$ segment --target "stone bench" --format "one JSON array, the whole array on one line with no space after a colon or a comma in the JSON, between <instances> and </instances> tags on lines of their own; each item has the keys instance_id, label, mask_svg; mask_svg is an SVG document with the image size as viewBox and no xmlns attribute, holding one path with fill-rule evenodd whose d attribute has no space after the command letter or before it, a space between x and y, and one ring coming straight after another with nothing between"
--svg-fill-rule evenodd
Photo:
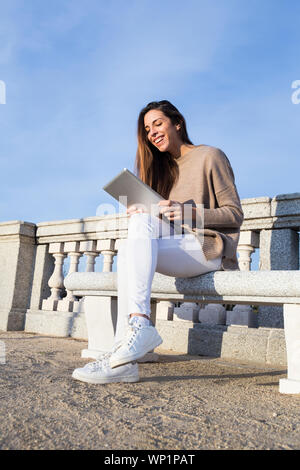
<instances>
[{"instance_id":1,"label":"stone bench","mask_svg":"<svg viewBox=\"0 0 300 470\"><path fill-rule=\"evenodd\" d=\"M279 389L280 393L300 393L300 271L219 271L192 278L176 278L155 273L151 292L152 318L154 322L157 301L189 302L223 304L268 305L282 305L284 314L284 327L288 367L287 378L280 380ZM88 335L88 348L91 352L90 358L94 351L109 351L113 344L115 327L117 315L117 273L112 272L104 273L89 272L81 273L77 272L67 276L65 280L65 287L75 295L84 298L84 306Z\"/></svg>"}]
</instances>

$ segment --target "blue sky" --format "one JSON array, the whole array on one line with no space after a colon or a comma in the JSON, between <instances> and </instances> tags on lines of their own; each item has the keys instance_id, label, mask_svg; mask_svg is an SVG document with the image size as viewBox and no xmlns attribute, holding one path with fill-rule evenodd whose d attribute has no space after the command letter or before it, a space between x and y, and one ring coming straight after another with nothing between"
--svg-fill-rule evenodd
<instances>
[{"instance_id":1,"label":"blue sky","mask_svg":"<svg viewBox=\"0 0 300 470\"><path fill-rule=\"evenodd\" d=\"M232 164L241 198L268 196L299 191L299 146L300 106L292 103L292 82L300 79L299 45L300 41L300 4L299 0L140 0L0 0L0 79L6 83L6 104L0 104L0 221L23 220L35 222L96 216L98 204L115 202L100 188L123 168L133 169L136 149L136 122L139 111L148 101L166 99L174 103L185 116L190 137L194 144L209 144L220 148L226 153Z\"/></svg>"}]
</instances>

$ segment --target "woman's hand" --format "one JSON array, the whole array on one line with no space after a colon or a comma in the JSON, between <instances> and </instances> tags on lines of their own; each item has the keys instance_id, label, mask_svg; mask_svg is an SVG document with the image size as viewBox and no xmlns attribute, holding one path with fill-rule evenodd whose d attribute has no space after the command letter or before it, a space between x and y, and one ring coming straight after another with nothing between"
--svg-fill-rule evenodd
<instances>
[{"instance_id":1,"label":"woman's hand","mask_svg":"<svg viewBox=\"0 0 300 470\"><path fill-rule=\"evenodd\" d=\"M127 216L128 215L130 216L136 213L138 213L147 212L142 208L140 207L139 209L138 204L135 204L126 209Z\"/></svg>"},{"instance_id":2,"label":"woman's hand","mask_svg":"<svg viewBox=\"0 0 300 470\"><path fill-rule=\"evenodd\" d=\"M184 204L177 201L171 200L163 200L158 203L159 206L161 206L160 213L164 215L166 217L171 221L175 220L179 220L181 221L183 220Z\"/></svg>"}]
</instances>

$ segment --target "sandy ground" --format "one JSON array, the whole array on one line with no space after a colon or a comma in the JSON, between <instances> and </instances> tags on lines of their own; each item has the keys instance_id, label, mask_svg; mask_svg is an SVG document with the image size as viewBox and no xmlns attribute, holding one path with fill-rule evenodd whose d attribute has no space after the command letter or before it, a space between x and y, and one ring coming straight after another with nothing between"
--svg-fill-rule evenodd
<instances>
[{"instance_id":1,"label":"sandy ground","mask_svg":"<svg viewBox=\"0 0 300 470\"><path fill-rule=\"evenodd\" d=\"M0 365L0 449L105 449L186 450L215 449L300 449L300 396L278 394L278 380L287 375L283 367L271 368L254 365L239 364L222 359L182 355L160 350L158 363L140 363L140 382L131 384L118 384L96 385L77 382L71 376L73 369L90 361L80 357L81 350L86 347L86 342L67 338L56 338L18 332L0 332L0 340L4 342L6 351L6 363Z\"/></svg>"}]
</instances>

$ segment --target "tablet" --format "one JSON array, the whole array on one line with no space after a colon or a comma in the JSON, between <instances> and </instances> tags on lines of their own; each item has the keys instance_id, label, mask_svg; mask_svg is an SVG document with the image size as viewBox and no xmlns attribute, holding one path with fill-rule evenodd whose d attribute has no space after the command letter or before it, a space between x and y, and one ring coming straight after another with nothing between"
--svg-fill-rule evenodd
<instances>
[{"instance_id":1,"label":"tablet","mask_svg":"<svg viewBox=\"0 0 300 470\"><path fill-rule=\"evenodd\" d=\"M164 198L146 184L139 178L126 168L124 168L119 174L103 187L104 190L126 207L128 207L134 204L140 205L144 205L147 212L151 212L152 205L154 206L158 204L160 200L164 200Z\"/></svg>"},{"instance_id":2,"label":"tablet","mask_svg":"<svg viewBox=\"0 0 300 470\"><path fill-rule=\"evenodd\" d=\"M144 208L147 212L159 217L159 207L158 202L165 199L139 178L126 168L124 168L120 173L103 187L105 191L119 201L119 203L128 208L132 205L136 205L139 208ZM162 219L172 226L174 221L169 221L163 214ZM181 226L177 227L176 228L177 222L174 228L176 233L181 233Z\"/></svg>"}]
</instances>

